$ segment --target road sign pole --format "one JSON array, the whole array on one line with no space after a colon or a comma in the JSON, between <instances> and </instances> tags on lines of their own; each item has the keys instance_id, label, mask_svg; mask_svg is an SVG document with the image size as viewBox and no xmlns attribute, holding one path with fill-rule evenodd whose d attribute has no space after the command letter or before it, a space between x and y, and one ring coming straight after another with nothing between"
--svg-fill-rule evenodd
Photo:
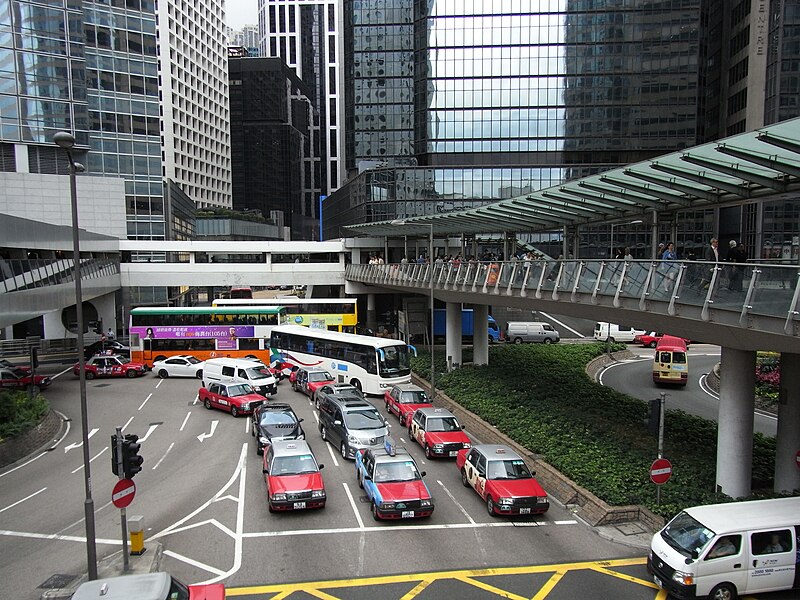
<instances>
[{"instance_id":1,"label":"road sign pole","mask_svg":"<svg viewBox=\"0 0 800 600\"><path fill-rule=\"evenodd\" d=\"M658 440L658 458L664 458L663 457L665 414L666 393L662 392L660 394L659 435ZM660 506L661 502L661 486L657 485L657 506Z\"/></svg>"},{"instance_id":2,"label":"road sign pole","mask_svg":"<svg viewBox=\"0 0 800 600\"><path fill-rule=\"evenodd\" d=\"M127 543L128 539L127 527L126 508L122 507L120 511L123 552L123 571L126 572L129 570L128 545ZM125 478L123 463L123 444L122 427L116 426L117 459L118 475L120 480Z\"/></svg>"}]
</instances>

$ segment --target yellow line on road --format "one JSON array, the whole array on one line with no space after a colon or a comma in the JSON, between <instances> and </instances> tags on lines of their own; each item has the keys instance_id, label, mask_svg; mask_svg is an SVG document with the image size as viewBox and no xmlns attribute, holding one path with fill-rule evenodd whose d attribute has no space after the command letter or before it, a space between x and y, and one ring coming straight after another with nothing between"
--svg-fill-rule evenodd
<instances>
[{"instance_id":1,"label":"yellow line on road","mask_svg":"<svg viewBox=\"0 0 800 600\"><path fill-rule=\"evenodd\" d=\"M422 581L416 586L411 590L399 599L401 600L412 600L429 586L434 580L427 579Z\"/></svg>"},{"instance_id":2,"label":"yellow line on road","mask_svg":"<svg viewBox=\"0 0 800 600\"><path fill-rule=\"evenodd\" d=\"M532 599L533 600L542 600L547 597L552 590L563 577L567 572L567 570L559 570L551 576L549 580L544 584Z\"/></svg>"},{"instance_id":3,"label":"yellow line on road","mask_svg":"<svg viewBox=\"0 0 800 600\"><path fill-rule=\"evenodd\" d=\"M592 567L592 570L605 575L609 575L615 577L647 587L655 589L659 589L655 583L633 576L608 569L604 567Z\"/></svg>"},{"instance_id":4,"label":"yellow line on road","mask_svg":"<svg viewBox=\"0 0 800 600\"><path fill-rule=\"evenodd\" d=\"M455 579L463 582L467 584L492 593L502 598L506 598L510 600L529 600L526 598L515 594L469 577L456 577Z\"/></svg>"}]
</instances>

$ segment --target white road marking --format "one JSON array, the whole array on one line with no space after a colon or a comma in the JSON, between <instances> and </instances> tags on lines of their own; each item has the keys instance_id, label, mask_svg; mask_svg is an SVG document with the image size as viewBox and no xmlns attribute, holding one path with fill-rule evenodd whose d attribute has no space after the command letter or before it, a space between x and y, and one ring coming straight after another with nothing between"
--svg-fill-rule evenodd
<instances>
[{"instance_id":1,"label":"white road marking","mask_svg":"<svg viewBox=\"0 0 800 600\"><path fill-rule=\"evenodd\" d=\"M244 433L246 434L250 433L250 426L251 420L250 418L246 418L245 421Z\"/></svg>"},{"instance_id":2,"label":"white road marking","mask_svg":"<svg viewBox=\"0 0 800 600\"><path fill-rule=\"evenodd\" d=\"M19 537L33 539L42 539L64 541L71 541L75 542L86 543L86 538L81 536L74 536L51 534L44 534L28 532L22 532L7 530L0 530L0 536ZM121 539L112 539L98 538L94 541L98 543L116 546L122 545Z\"/></svg>"},{"instance_id":3,"label":"white road marking","mask_svg":"<svg viewBox=\"0 0 800 600\"><path fill-rule=\"evenodd\" d=\"M0 509L0 513L12 508L33 497L39 494L47 489L47 487L45 487L24 498L17 501L10 505Z\"/></svg>"},{"instance_id":4,"label":"white road marking","mask_svg":"<svg viewBox=\"0 0 800 600\"><path fill-rule=\"evenodd\" d=\"M33 458L11 469L0 474L0 478L1 478L33 462L48 453L48 451L44 451ZM66 438L71 428L71 424L67 417L60 412L56 411L56 412L66 423L66 428L64 433L60 439L56 440L51 449L52 450Z\"/></svg>"},{"instance_id":5,"label":"white road marking","mask_svg":"<svg viewBox=\"0 0 800 600\"><path fill-rule=\"evenodd\" d=\"M179 430L179 431L183 431L186 424L188 420L191 415L191 412L187 412L187 414Z\"/></svg>"},{"instance_id":6,"label":"white road marking","mask_svg":"<svg viewBox=\"0 0 800 600\"><path fill-rule=\"evenodd\" d=\"M226 574L224 572L218 569L176 553L166 549L163 554L190 565L204 570L219 576Z\"/></svg>"},{"instance_id":7,"label":"white road marking","mask_svg":"<svg viewBox=\"0 0 800 600\"><path fill-rule=\"evenodd\" d=\"M122 432L124 432L126 428L127 428L134 419L133 415L132 417L129 418L129 419L121 429Z\"/></svg>"},{"instance_id":8,"label":"white road marking","mask_svg":"<svg viewBox=\"0 0 800 600\"><path fill-rule=\"evenodd\" d=\"M339 467L339 464L335 454L333 450L332 445L327 442L324 442L334 463L335 467Z\"/></svg>"},{"instance_id":9,"label":"white road marking","mask_svg":"<svg viewBox=\"0 0 800 600\"><path fill-rule=\"evenodd\" d=\"M607 366L601 370L598 376L597 380L600 385L605 385L603 382L603 377L606 371L618 366L646 360L653 360L649 357L644 357L646 358L641 358L612 364Z\"/></svg>"},{"instance_id":10,"label":"white road marking","mask_svg":"<svg viewBox=\"0 0 800 600\"><path fill-rule=\"evenodd\" d=\"M152 468L152 470L154 470L158 468L158 467L163 461L169 453L173 447L174 446L174 442L170 444L170 445L164 454Z\"/></svg>"},{"instance_id":11,"label":"white road marking","mask_svg":"<svg viewBox=\"0 0 800 600\"><path fill-rule=\"evenodd\" d=\"M204 439L209 438L213 436L218 424L219 420L212 420L211 426L210 433L206 434L207 433L203 433L196 438L202 443Z\"/></svg>"},{"instance_id":12,"label":"white road marking","mask_svg":"<svg viewBox=\"0 0 800 600\"><path fill-rule=\"evenodd\" d=\"M51 375L51 379L55 379L60 376L64 374L73 370L73 367L69 367L52 376Z\"/></svg>"},{"instance_id":13,"label":"white road marking","mask_svg":"<svg viewBox=\"0 0 800 600\"><path fill-rule=\"evenodd\" d=\"M81 518L72 524L67 526L55 534L60 535L65 531L67 531L79 525L85 521L85 517L81 517ZM95 509L95 513L99 513L102 510L112 505L111 501Z\"/></svg>"},{"instance_id":14,"label":"white road marking","mask_svg":"<svg viewBox=\"0 0 800 600\"><path fill-rule=\"evenodd\" d=\"M552 522L556 525L572 525L577 524L577 520L563 520L559 521L554 521Z\"/></svg>"},{"instance_id":15,"label":"white road marking","mask_svg":"<svg viewBox=\"0 0 800 600\"><path fill-rule=\"evenodd\" d=\"M314 417L316 422L319 423L319 418L316 412L312 412L312 413Z\"/></svg>"},{"instance_id":16,"label":"white road marking","mask_svg":"<svg viewBox=\"0 0 800 600\"><path fill-rule=\"evenodd\" d=\"M151 393L150 393L137 410L141 410L145 405L150 398L151 398L153 394Z\"/></svg>"},{"instance_id":17,"label":"white road marking","mask_svg":"<svg viewBox=\"0 0 800 600\"><path fill-rule=\"evenodd\" d=\"M137 441L140 443L145 442L149 437L151 434L158 426L157 424L150 424L148 430L144 436Z\"/></svg>"},{"instance_id":18,"label":"white road marking","mask_svg":"<svg viewBox=\"0 0 800 600\"><path fill-rule=\"evenodd\" d=\"M196 395L194 399L192 404L195 405L197 404L199 397L199 395Z\"/></svg>"},{"instance_id":19,"label":"white road marking","mask_svg":"<svg viewBox=\"0 0 800 600\"><path fill-rule=\"evenodd\" d=\"M162 383L163 383L164 379L160 379L156 386L155 385L155 389L158 389Z\"/></svg>"},{"instance_id":20,"label":"white road marking","mask_svg":"<svg viewBox=\"0 0 800 600\"><path fill-rule=\"evenodd\" d=\"M90 459L90 463L100 456L106 451L110 448L106 445L100 452ZM73 474L83 469L85 465L80 465L80 466L72 471L70 472Z\"/></svg>"},{"instance_id":21,"label":"white road marking","mask_svg":"<svg viewBox=\"0 0 800 600\"><path fill-rule=\"evenodd\" d=\"M440 480L437 480L437 482L448 496L456 505L462 513L468 520L472 525L475 525L475 521L471 517L464 507L460 504L452 494Z\"/></svg>"},{"instance_id":22,"label":"white road marking","mask_svg":"<svg viewBox=\"0 0 800 600\"><path fill-rule=\"evenodd\" d=\"M74 448L78 448L83 446L83 441L77 442L69 445L64 448L64 452L66 453L70 450ZM91 439L91 437L100 430L97 428L93 428L88 434L87 439Z\"/></svg>"},{"instance_id":23,"label":"white road marking","mask_svg":"<svg viewBox=\"0 0 800 600\"><path fill-rule=\"evenodd\" d=\"M537 311L542 315L547 318L581 338L585 338L589 337L584 335L555 318L551 315L547 313L542 311Z\"/></svg>"},{"instance_id":24,"label":"white road marking","mask_svg":"<svg viewBox=\"0 0 800 600\"><path fill-rule=\"evenodd\" d=\"M354 513L356 518L359 525L359 530L365 530L364 524L359 513L353 497L350 491L349 487L346 482L342 482Z\"/></svg>"}]
</instances>

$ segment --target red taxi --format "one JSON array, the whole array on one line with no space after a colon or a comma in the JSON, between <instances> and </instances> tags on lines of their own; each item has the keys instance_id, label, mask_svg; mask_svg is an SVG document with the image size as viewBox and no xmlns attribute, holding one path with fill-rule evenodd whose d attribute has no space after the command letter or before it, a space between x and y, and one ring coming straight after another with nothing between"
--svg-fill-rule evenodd
<instances>
[{"instance_id":1,"label":"red taxi","mask_svg":"<svg viewBox=\"0 0 800 600\"><path fill-rule=\"evenodd\" d=\"M127 377L132 378L146 374L147 368L144 364L136 362L130 362L124 357L117 355L95 355L85 362L85 376L88 381L97 377ZM73 373L76 377L80 375L80 366L77 362L73 367Z\"/></svg>"},{"instance_id":2,"label":"red taxi","mask_svg":"<svg viewBox=\"0 0 800 600\"><path fill-rule=\"evenodd\" d=\"M289 378L294 390L306 394L309 398L313 398L316 390L324 385L332 383L336 381L332 374L326 370L319 368L301 368L293 374L294 379Z\"/></svg>"},{"instance_id":3,"label":"red taxi","mask_svg":"<svg viewBox=\"0 0 800 600\"><path fill-rule=\"evenodd\" d=\"M394 385L390 390L385 392L384 397L387 412L397 415L401 426L405 426L417 409L427 407L432 405L432 401L428 394L421 387L408 383Z\"/></svg>"},{"instance_id":4,"label":"red taxi","mask_svg":"<svg viewBox=\"0 0 800 600\"><path fill-rule=\"evenodd\" d=\"M252 414L253 410L264 402L264 397L257 393L250 384L242 383L226 383L214 382L200 389L198 393L199 399L207 409L216 408L230 412L233 417L237 417L241 414Z\"/></svg>"},{"instance_id":5,"label":"red taxi","mask_svg":"<svg viewBox=\"0 0 800 600\"><path fill-rule=\"evenodd\" d=\"M546 493L530 471L521 456L508 446L496 445L478 445L470 449L459 452L455 463L461 474L462 484L466 487L472 487L484 501L489 515L520 515L543 514L549 509L549 501Z\"/></svg>"},{"instance_id":6,"label":"red taxi","mask_svg":"<svg viewBox=\"0 0 800 600\"><path fill-rule=\"evenodd\" d=\"M0 368L0 388L4 388L25 389L33 385L42 389L48 387L52 382L50 377L38 375L34 377L28 371L27 373L21 369L15 368Z\"/></svg>"},{"instance_id":7,"label":"red taxi","mask_svg":"<svg viewBox=\"0 0 800 600\"><path fill-rule=\"evenodd\" d=\"M640 344L645 347L655 348L662 337L667 334L652 331L651 332L640 334L635 336L633 342L637 344ZM690 339L682 338L687 346L690 344Z\"/></svg>"},{"instance_id":8,"label":"red taxi","mask_svg":"<svg viewBox=\"0 0 800 600\"><path fill-rule=\"evenodd\" d=\"M416 410L410 420L408 428L410 438L418 442L423 447L426 458L441 457L456 457L459 451L470 448L471 444L469 437L464 433L463 428L458 422L455 416L448 409L428 407Z\"/></svg>"},{"instance_id":9,"label":"red taxi","mask_svg":"<svg viewBox=\"0 0 800 600\"><path fill-rule=\"evenodd\" d=\"M324 508L326 501L326 492L320 470L324 468L323 464L318 465L311 449L304 440L278 440L264 446L263 473L267 488L268 507L270 512L296 510L314 508Z\"/></svg>"}]
</instances>

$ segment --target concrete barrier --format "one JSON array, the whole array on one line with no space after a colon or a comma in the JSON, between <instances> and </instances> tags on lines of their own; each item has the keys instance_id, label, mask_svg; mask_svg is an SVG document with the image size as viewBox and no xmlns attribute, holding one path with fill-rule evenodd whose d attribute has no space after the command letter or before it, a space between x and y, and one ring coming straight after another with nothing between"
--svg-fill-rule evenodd
<instances>
[{"instance_id":1,"label":"concrete barrier","mask_svg":"<svg viewBox=\"0 0 800 600\"><path fill-rule=\"evenodd\" d=\"M40 422L40 423L29 430L16 436L5 439L0 443L0 468L7 466L55 442L58 438L64 421L61 415L51 409Z\"/></svg>"}]
</instances>

